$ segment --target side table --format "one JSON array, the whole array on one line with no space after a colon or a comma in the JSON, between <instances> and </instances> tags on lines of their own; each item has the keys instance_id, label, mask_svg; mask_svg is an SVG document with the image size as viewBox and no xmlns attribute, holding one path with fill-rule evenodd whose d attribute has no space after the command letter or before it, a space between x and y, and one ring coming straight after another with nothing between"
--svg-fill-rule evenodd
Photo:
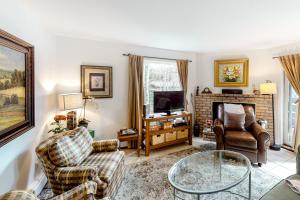
<instances>
[{"instance_id":1,"label":"side table","mask_svg":"<svg viewBox=\"0 0 300 200\"><path fill-rule=\"evenodd\" d=\"M122 135L121 132L118 132L118 139L120 142L124 142L125 141L130 142L132 141L136 143L136 148L138 156L139 158L140 154L139 135L137 134L126 135Z\"/></svg>"}]
</instances>

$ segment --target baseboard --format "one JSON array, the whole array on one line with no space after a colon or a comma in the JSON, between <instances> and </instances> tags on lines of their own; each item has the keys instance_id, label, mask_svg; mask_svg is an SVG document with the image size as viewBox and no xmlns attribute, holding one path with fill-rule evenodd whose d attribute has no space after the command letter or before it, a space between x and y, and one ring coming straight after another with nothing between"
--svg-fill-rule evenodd
<instances>
[{"instance_id":1,"label":"baseboard","mask_svg":"<svg viewBox=\"0 0 300 200\"><path fill-rule=\"evenodd\" d=\"M43 189L47 182L47 180L46 176L42 173L35 179L35 181L29 185L28 189L32 191L35 195L39 195Z\"/></svg>"}]
</instances>

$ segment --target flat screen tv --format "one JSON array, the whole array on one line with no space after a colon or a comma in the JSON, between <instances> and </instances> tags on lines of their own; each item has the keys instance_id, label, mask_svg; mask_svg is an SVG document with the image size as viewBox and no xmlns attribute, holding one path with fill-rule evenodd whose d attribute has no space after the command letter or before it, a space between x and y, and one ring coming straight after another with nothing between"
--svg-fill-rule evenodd
<instances>
[{"instance_id":1,"label":"flat screen tv","mask_svg":"<svg viewBox=\"0 0 300 200\"><path fill-rule=\"evenodd\" d=\"M154 94L154 113L167 113L168 116L169 114L170 116L171 112L178 111L183 111L184 109L184 92L182 91L155 91Z\"/></svg>"}]
</instances>

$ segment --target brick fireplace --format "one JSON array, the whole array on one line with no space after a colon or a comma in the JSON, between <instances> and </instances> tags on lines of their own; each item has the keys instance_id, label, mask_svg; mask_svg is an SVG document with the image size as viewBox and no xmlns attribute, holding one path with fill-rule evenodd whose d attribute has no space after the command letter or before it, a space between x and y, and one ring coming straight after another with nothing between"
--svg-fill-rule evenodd
<instances>
[{"instance_id":1,"label":"brick fireplace","mask_svg":"<svg viewBox=\"0 0 300 200\"><path fill-rule=\"evenodd\" d=\"M272 95L265 95L243 94L200 94L199 96L195 96L195 118L196 122L200 124L200 134L202 137L202 131L204 127L205 121L213 118L213 102L239 103L250 104L254 104L256 112L256 120L261 119L266 119L268 123L267 131L269 132L271 139L271 145L273 142L273 136L274 138L273 129L273 118L272 99Z\"/></svg>"}]
</instances>

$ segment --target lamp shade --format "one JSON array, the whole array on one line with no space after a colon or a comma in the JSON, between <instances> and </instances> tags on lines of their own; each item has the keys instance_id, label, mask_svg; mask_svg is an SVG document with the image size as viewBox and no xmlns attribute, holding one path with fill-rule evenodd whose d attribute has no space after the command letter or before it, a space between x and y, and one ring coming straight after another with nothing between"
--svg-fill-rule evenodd
<instances>
[{"instance_id":1,"label":"lamp shade","mask_svg":"<svg viewBox=\"0 0 300 200\"><path fill-rule=\"evenodd\" d=\"M59 109L62 110L70 110L80 108L82 107L82 94L80 93L71 93L67 94L60 94L58 97Z\"/></svg>"},{"instance_id":2,"label":"lamp shade","mask_svg":"<svg viewBox=\"0 0 300 200\"><path fill-rule=\"evenodd\" d=\"M260 90L261 94L275 94L277 93L277 89L276 84L277 83L268 82L260 84Z\"/></svg>"}]
</instances>

